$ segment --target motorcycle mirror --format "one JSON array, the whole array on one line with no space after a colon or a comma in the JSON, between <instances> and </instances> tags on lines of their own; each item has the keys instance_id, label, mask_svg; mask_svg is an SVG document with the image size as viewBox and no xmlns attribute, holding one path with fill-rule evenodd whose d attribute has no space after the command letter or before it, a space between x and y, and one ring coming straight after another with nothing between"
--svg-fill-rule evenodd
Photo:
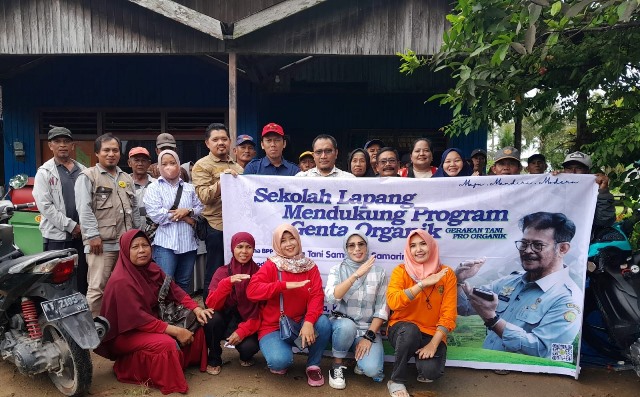
<instances>
[{"instance_id":1,"label":"motorcycle mirror","mask_svg":"<svg viewBox=\"0 0 640 397\"><path fill-rule=\"evenodd\" d=\"M27 185L28 179L28 175L26 174L18 174L11 178L9 182L9 186L14 190L22 188Z\"/></svg>"}]
</instances>

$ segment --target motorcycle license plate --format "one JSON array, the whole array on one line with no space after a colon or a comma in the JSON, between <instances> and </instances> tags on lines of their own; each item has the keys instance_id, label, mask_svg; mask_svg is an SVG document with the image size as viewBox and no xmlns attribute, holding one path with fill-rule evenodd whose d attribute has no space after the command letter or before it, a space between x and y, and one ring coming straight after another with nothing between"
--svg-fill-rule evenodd
<instances>
[{"instance_id":1,"label":"motorcycle license plate","mask_svg":"<svg viewBox=\"0 0 640 397\"><path fill-rule=\"evenodd\" d=\"M88 310L88 304L86 299L80 292L64 297L42 302L41 305L47 321L52 321L67 317Z\"/></svg>"}]
</instances>

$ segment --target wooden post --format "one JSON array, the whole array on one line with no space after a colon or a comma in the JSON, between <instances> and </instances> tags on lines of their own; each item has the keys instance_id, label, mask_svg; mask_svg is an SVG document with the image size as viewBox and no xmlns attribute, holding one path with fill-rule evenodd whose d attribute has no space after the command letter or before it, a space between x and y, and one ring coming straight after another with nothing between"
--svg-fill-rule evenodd
<instances>
[{"instance_id":1,"label":"wooden post","mask_svg":"<svg viewBox=\"0 0 640 397\"><path fill-rule=\"evenodd\" d=\"M229 52L229 65L228 63L229 70L229 128L231 140L231 147L235 147L235 143L237 138L237 79L236 56L236 52Z\"/></svg>"}]
</instances>

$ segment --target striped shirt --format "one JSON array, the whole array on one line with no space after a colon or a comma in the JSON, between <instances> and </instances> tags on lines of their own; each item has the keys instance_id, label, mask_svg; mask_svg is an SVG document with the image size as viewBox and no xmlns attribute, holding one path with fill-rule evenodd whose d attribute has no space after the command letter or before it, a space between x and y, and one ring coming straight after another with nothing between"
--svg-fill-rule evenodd
<instances>
[{"instance_id":1,"label":"striped shirt","mask_svg":"<svg viewBox=\"0 0 640 397\"><path fill-rule=\"evenodd\" d=\"M175 200L178 188L178 185L173 186L162 177L159 177L156 183L151 183L147 188L144 197L144 203L146 208L147 216L152 220L159 225L154 238L153 244L164 248L173 250L175 254L180 254L198 249L198 241L195 236L193 228L187 223L183 221L175 222L171 220L168 212ZM183 189L178 208L192 208L195 215L199 214L203 211L204 207L196 195L193 185L183 182L181 178L179 183L183 184Z\"/></svg>"},{"instance_id":2,"label":"striped shirt","mask_svg":"<svg viewBox=\"0 0 640 397\"><path fill-rule=\"evenodd\" d=\"M363 336L366 332L374 318L379 318L383 320L387 320L389 311L386 301L386 294L388 282L384 269L379 266L373 266L366 275L356 282L340 300L336 299L334 294L336 286L346 280L346 278L341 277L340 267L348 265L341 264L332 267L330 271L325 289L325 299L328 304L331 311L333 305L336 307L332 310L338 311L350 317L356 322L357 328L357 336ZM350 276L353 272L348 272Z\"/></svg>"}]
</instances>

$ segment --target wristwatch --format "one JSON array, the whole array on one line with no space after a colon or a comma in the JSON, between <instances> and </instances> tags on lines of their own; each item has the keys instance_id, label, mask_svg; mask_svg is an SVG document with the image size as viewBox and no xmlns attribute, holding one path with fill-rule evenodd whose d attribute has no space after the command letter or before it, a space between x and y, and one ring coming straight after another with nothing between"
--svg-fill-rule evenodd
<instances>
[{"instance_id":1,"label":"wristwatch","mask_svg":"<svg viewBox=\"0 0 640 397\"><path fill-rule=\"evenodd\" d=\"M375 340L376 336L375 332L371 330L367 330L364 336L363 337L369 341L373 343Z\"/></svg>"},{"instance_id":2,"label":"wristwatch","mask_svg":"<svg viewBox=\"0 0 640 397\"><path fill-rule=\"evenodd\" d=\"M497 313L493 318L484 321L484 323L485 327L492 329L497 323L500 319L500 317Z\"/></svg>"},{"instance_id":3,"label":"wristwatch","mask_svg":"<svg viewBox=\"0 0 640 397\"><path fill-rule=\"evenodd\" d=\"M190 216L194 214L194 212L193 208L190 208L188 214L188 216Z\"/></svg>"}]
</instances>

